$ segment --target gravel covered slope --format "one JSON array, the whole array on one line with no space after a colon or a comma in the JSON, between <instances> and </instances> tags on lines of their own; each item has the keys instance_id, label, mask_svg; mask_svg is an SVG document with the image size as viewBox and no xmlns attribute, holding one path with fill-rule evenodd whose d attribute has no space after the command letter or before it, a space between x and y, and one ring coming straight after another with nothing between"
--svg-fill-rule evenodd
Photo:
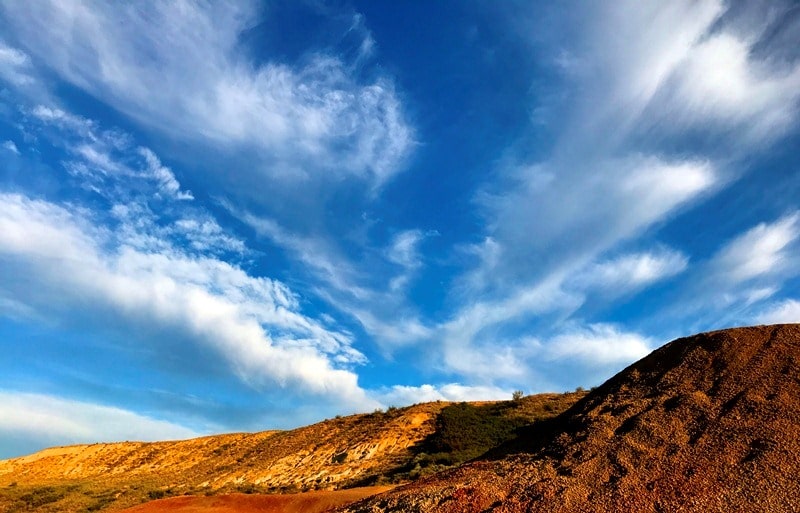
<instances>
[{"instance_id":1,"label":"gravel covered slope","mask_svg":"<svg viewBox=\"0 0 800 513\"><path fill-rule=\"evenodd\" d=\"M615 376L559 417L546 435L532 433L524 442L497 450L492 456L347 507L339 511L355 513L386 511L421 512L661 512L800 511L800 383L800 324L731 329L675 340Z\"/></svg>"}]
</instances>

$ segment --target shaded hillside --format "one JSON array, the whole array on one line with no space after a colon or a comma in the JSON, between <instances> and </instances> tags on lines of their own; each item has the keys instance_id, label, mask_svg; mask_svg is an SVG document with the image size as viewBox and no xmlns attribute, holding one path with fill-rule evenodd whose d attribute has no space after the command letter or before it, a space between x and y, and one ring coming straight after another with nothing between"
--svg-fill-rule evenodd
<instances>
[{"instance_id":1,"label":"shaded hillside","mask_svg":"<svg viewBox=\"0 0 800 513\"><path fill-rule=\"evenodd\" d=\"M304 490L345 488L408 481L455 464L468 455L480 455L497 441L513 439L517 426L554 416L575 403L583 393L532 395L520 400L468 405L439 402L333 419L291 431L220 435L176 442L95 444L53 448L28 456L0 462L0 511L112 511L153 499L185 494L256 493L290 493ZM464 448L433 444L451 439L454 417L446 412L466 409L483 425L496 425L500 437L489 441L483 437L461 437ZM447 431L442 437L436 433L443 429ZM436 447L436 454L430 454L430 447Z\"/></svg>"},{"instance_id":2,"label":"shaded hillside","mask_svg":"<svg viewBox=\"0 0 800 513\"><path fill-rule=\"evenodd\" d=\"M777 512L800 511L800 337L800 324L733 329L708 333L673 341L615 376L558 418L547 437L532 436L494 451L494 455L347 507L341 512L566 512L719 512L742 511Z\"/></svg>"}]
</instances>

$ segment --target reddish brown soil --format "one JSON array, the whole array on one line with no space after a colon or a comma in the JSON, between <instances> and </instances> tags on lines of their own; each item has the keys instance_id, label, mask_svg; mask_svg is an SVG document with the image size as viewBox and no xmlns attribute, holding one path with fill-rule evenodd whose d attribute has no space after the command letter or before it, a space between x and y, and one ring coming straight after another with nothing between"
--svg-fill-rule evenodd
<instances>
[{"instance_id":1,"label":"reddish brown soil","mask_svg":"<svg viewBox=\"0 0 800 513\"><path fill-rule=\"evenodd\" d=\"M800 512L800 325L781 325L724 330L673 341L609 380L551 423L548 429L529 432L522 444L502 448L490 457L343 508L341 512L551 512L784 512Z\"/></svg>"},{"instance_id":2,"label":"reddish brown soil","mask_svg":"<svg viewBox=\"0 0 800 513\"><path fill-rule=\"evenodd\" d=\"M321 491L284 495L257 495L233 494L207 497L201 496L187 496L170 498L153 501L123 511L120 513L159 513L163 512L176 513L320 513L390 489L392 487L368 487L334 491Z\"/></svg>"}]
</instances>

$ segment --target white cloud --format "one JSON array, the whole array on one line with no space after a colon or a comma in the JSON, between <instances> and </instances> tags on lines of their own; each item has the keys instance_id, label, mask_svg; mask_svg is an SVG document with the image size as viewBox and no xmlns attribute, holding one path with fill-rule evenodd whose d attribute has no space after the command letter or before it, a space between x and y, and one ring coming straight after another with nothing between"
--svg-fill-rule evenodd
<instances>
[{"instance_id":1,"label":"white cloud","mask_svg":"<svg viewBox=\"0 0 800 513\"><path fill-rule=\"evenodd\" d=\"M396 173L413 143L413 133L404 120L401 104L390 81L384 78L361 84L347 64L335 56L311 53L305 64L293 67L279 62L256 63L241 53L241 34L258 21L255 9L240 3L141 5L127 10L101 4L86 5L76 1L53 1L38 3L4 3L3 9L8 27L29 53L74 85L103 100L147 126L181 140L216 144L220 147L254 148L268 165L259 170L280 178L293 177L359 176L378 186ZM369 34L362 30L355 31L366 39L359 60L367 56Z\"/></svg>"},{"instance_id":2,"label":"white cloud","mask_svg":"<svg viewBox=\"0 0 800 513\"><path fill-rule=\"evenodd\" d=\"M543 337L519 335L514 336L502 335L503 329L490 329L491 323L482 322L479 318L471 328L448 328L452 331L443 331L443 361L444 369L488 386L498 383L523 383L535 390L551 389L554 385L578 380L578 384L584 385L602 381L621 368L647 355L656 345L652 339L634 332L626 331L614 325L603 323L584 324L573 321L556 323L551 335ZM470 329L481 331L470 333ZM490 309L482 312L490 314Z\"/></svg>"},{"instance_id":3,"label":"white cloud","mask_svg":"<svg viewBox=\"0 0 800 513\"><path fill-rule=\"evenodd\" d=\"M382 311L380 307L384 307L388 305L373 305L372 309L351 304L343 308L346 312L356 318L368 333L373 336L383 349L387 350L402 346L410 345L430 338L434 332L433 328L425 324L418 318L412 315L406 315L395 311L393 316L390 311L386 312ZM380 311L383 315L378 315L372 311Z\"/></svg>"},{"instance_id":4,"label":"white cloud","mask_svg":"<svg viewBox=\"0 0 800 513\"><path fill-rule=\"evenodd\" d=\"M583 298L566 292L555 281L532 287L518 288L513 294L496 301L478 301L460 310L454 318L439 326L434 339L440 342L443 355L442 363L445 369L473 379L486 381L527 379L531 374L531 358L538 350L538 342L522 337L512 339L497 335L497 329L515 321L554 312L570 312L582 304Z\"/></svg>"},{"instance_id":5,"label":"white cloud","mask_svg":"<svg viewBox=\"0 0 800 513\"><path fill-rule=\"evenodd\" d=\"M405 290L414 275L423 265L419 247L426 237L436 235L436 232L425 233L420 230L406 230L400 232L395 235L386 251L386 259L390 262L400 267L402 271L391 279L389 283L389 289L394 292L400 292Z\"/></svg>"},{"instance_id":6,"label":"white cloud","mask_svg":"<svg viewBox=\"0 0 800 513\"><path fill-rule=\"evenodd\" d=\"M15 320L22 321L33 321L43 325L46 321L38 315L34 309L16 299L0 295L0 311L2 316Z\"/></svg>"},{"instance_id":7,"label":"white cloud","mask_svg":"<svg viewBox=\"0 0 800 513\"><path fill-rule=\"evenodd\" d=\"M35 106L30 112L33 117L38 119L42 122L56 126L63 130L75 133L76 135L87 138L91 141L97 137L93 133L98 130L96 124L90 120L64 111L58 108L54 108L39 104Z\"/></svg>"},{"instance_id":8,"label":"white cloud","mask_svg":"<svg viewBox=\"0 0 800 513\"><path fill-rule=\"evenodd\" d=\"M457 280L455 288L460 290L463 295L467 295L480 292L489 288L493 280L496 279L496 270L502 261L503 253L503 248L492 236L488 236L478 243L469 244L460 248L461 252L470 258L476 259L477 263L472 270L466 273Z\"/></svg>"},{"instance_id":9,"label":"white cloud","mask_svg":"<svg viewBox=\"0 0 800 513\"><path fill-rule=\"evenodd\" d=\"M371 291L356 284L360 280L355 270L345 257L341 255L328 243L323 239L291 233L278 224L275 220L256 216L248 212L243 212L228 205L229 211L251 227L260 235L268 238L279 246L287 250L309 268L316 277L337 291L361 300L366 299L371 299Z\"/></svg>"},{"instance_id":10,"label":"white cloud","mask_svg":"<svg viewBox=\"0 0 800 513\"><path fill-rule=\"evenodd\" d=\"M709 329L741 324L744 319L753 319L765 314L762 306L763 302L778 295L786 282L800 273L800 260L797 255L800 238L800 212L791 212L771 222L763 222L742 232L724 244L707 260L694 266L687 280L687 284L671 304L658 312L659 322L684 323L689 319L693 319L692 330Z\"/></svg>"},{"instance_id":11,"label":"white cloud","mask_svg":"<svg viewBox=\"0 0 800 513\"><path fill-rule=\"evenodd\" d=\"M581 287L594 287L601 288L613 293L622 292L639 288L676 275L684 271L688 263L688 258L682 253L665 248L660 248L652 252L628 254L591 264L569 282Z\"/></svg>"},{"instance_id":12,"label":"white cloud","mask_svg":"<svg viewBox=\"0 0 800 513\"><path fill-rule=\"evenodd\" d=\"M17 49L7 46L0 39L0 78L16 86L25 86L31 83L33 80L30 74L31 65L29 57L23 52Z\"/></svg>"},{"instance_id":13,"label":"white cloud","mask_svg":"<svg viewBox=\"0 0 800 513\"><path fill-rule=\"evenodd\" d=\"M6 150L16 155L19 155L20 153L16 145L13 141L9 140L7 140L3 142L1 146Z\"/></svg>"},{"instance_id":14,"label":"white cloud","mask_svg":"<svg viewBox=\"0 0 800 513\"><path fill-rule=\"evenodd\" d=\"M555 65L562 70L564 61L571 64L566 70L571 84L579 92L570 101L576 106L568 111L567 139L576 139L578 145L598 142L604 146L616 146L627 138L649 104L715 22L724 12L723 2L717 0L697 2L679 1L649 4L632 1L582 6L576 21L580 32L573 45L565 50L561 41L556 42L560 50ZM613 132L607 131L613 125Z\"/></svg>"},{"instance_id":15,"label":"white cloud","mask_svg":"<svg viewBox=\"0 0 800 513\"><path fill-rule=\"evenodd\" d=\"M156 181L160 190L168 196L172 196L180 200L190 200L194 199L191 191L182 191L179 183L171 170L163 165L158 157L150 150L146 148L138 148L140 155L145 159L146 165L146 171L150 178Z\"/></svg>"},{"instance_id":16,"label":"white cloud","mask_svg":"<svg viewBox=\"0 0 800 513\"><path fill-rule=\"evenodd\" d=\"M423 402L442 401L458 402L467 401L487 401L511 399L513 390L490 386L472 386L455 383L440 385L425 384L418 386L406 386L398 385L375 392L375 398L386 406L404 406Z\"/></svg>"},{"instance_id":17,"label":"white cloud","mask_svg":"<svg viewBox=\"0 0 800 513\"><path fill-rule=\"evenodd\" d=\"M491 240L501 248L493 253L501 257L493 264L495 281L506 278L517 282L554 273L570 273L621 241L638 235L655 224L662 221L679 208L712 189L717 180L714 166L706 161L665 161L659 158L636 155L622 160L614 159L576 163L554 163L514 171L517 186L499 195L482 198L491 216ZM543 173L550 177L546 180L542 178Z\"/></svg>"},{"instance_id":18,"label":"white cloud","mask_svg":"<svg viewBox=\"0 0 800 513\"><path fill-rule=\"evenodd\" d=\"M751 57L751 51L756 39L747 40L744 36L721 32L698 42L682 63L676 68L674 80L665 84L663 112L673 123L673 128L680 129L692 124L703 126L712 125L726 129L732 127L741 128L747 142L758 142L784 132L797 114L797 102L800 97L800 65L785 68L775 67L774 63L760 62Z\"/></svg>"},{"instance_id":19,"label":"white cloud","mask_svg":"<svg viewBox=\"0 0 800 513\"><path fill-rule=\"evenodd\" d=\"M401 293L415 271L421 267L422 263L417 246L425 237L435 235L416 230L410 230L399 233L382 253L386 262L378 262L372 267L383 266L387 263L402 267L404 271L390 279L388 292L379 287L370 286L368 273L361 273L354 263L337 250L336 246L322 237L304 236L290 233L273 220L238 211L228 205L231 212L258 232L286 250L295 258L302 262L315 277L324 284L315 288L315 293L335 308L356 319L385 351L395 347L413 344L428 338L432 333L432 328L425 324L414 312L409 310ZM379 275L378 268L372 268L372 274Z\"/></svg>"},{"instance_id":20,"label":"white cloud","mask_svg":"<svg viewBox=\"0 0 800 513\"><path fill-rule=\"evenodd\" d=\"M800 323L800 301L793 299L789 299L770 305L755 317L755 322L761 324Z\"/></svg>"},{"instance_id":21,"label":"white cloud","mask_svg":"<svg viewBox=\"0 0 800 513\"><path fill-rule=\"evenodd\" d=\"M123 409L68 399L50 395L0 390L0 440L23 438L33 447L121 441L155 441L194 438L202 434L189 428L168 421L156 419ZM14 450L3 446L4 452Z\"/></svg>"},{"instance_id":22,"label":"white cloud","mask_svg":"<svg viewBox=\"0 0 800 513\"><path fill-rule=\"evenodd\" d=\"M130 136L119 131L111 130L103 130L93 121L64 111L60 109L37 104L30 112L33 118L39 120L46 129L55 130L56 134L50 137L58 144L63 146L76 160L68 162L67 166L72 174L79 175L84 186L91 188L100 194L119 194L119 190L107 191L109 178L117 181L121 178L131 178L146 179L155 185L156 193L164 197L181 200L193 200L192 192L182 189L172 170L162 164L159 158L148 148L134 146Z\"/></svg>"},{"instance_id":23,"label":"white cloud","mask_svg":"<svg viewBox=\"0 0 800 513\"><path fill-rule=\"evenodd\" d=\"M272 384L333 398L354 408L369 404L353 373L333 366L361 362L364 357L351 347L349 336L330 331L300 313L296 298L286 286L273 280L248 276L243 270L213 258L188 256L173 248L154 253L141 251L115 240L109 231L92 228L92 220L53 204L16 195L0 195L0 250L8 271L0 274L0 287L11 288L10 293L41 312L67 318L74 309L86 308L105 311L123 323L147 325L179 330L196 343L216 351L242 379L259 387ZM12 279L18 271L30 277L22 287Z\"/></svg>"},{"instance_id":24,"label":"white cloud","mask_svg":"<svg viewBox=\"0 0 800 513\"><path fill-rule=\"evenodd\" d=\"M720 250L710 263L711 268L719 281L731 284L741 283L759 277L773 275L787 269L791 265L798 264L793 247L800 234L800 213L795 212L785 216L770 224L762 223L733 239Z\"/></svg>"},{"instance_id":25,"label":"white cloud","mask_svg":"<svg viewBox=\"0 0 800 513\"><path fill-rule=\"evenodd\" d=\"M243 241L226 233L216 220L206 215L195 215L190 217L184 217L174 222L176 233L186 238L193 249L202 252L211 252L228 251L242 254L247 250ZM123 205L117 205L114 209L128 209ZM121 213L120 217L124 218L126 214Z\"/></svg>"},{"instance_id":26,"label":"white cloud","mask_svg":"<svg viewBox=\"0 0 800 513\"><path fill-rule=\"evenodd\" d=\"M508 344L503 332L552 326L555 333L582 306L591 287L622 287L633 290L685 271L689 258L671 250L621 256L603 263L600 255L618 252L621 245L655 229L693 203L725 186L740 173L736 159L747 151L763 148L785 133L797 117L799 63L770 61L769 48L754 51L764 27L746 18L732 22L722 1L688 2L663 3L622 2L584 6L572 17L574 40L553 42L556 68L564 74L559 95L541 94L544 99L561 98L562 105L537 105L538 119L558 135L545 160L530 162L513 154L529 155L523 148L502 160L498 172L503 181L487 185L478 198L487 222L484 243L473 247L479 263L456 282L462 306L442 328L445 367L463 376L485 375ZM726 265L732 276L754 275L785 265L786 226L731 250ZM558 339L564 355L604 361L612 354L603 351L613 334L600 324L574 336ZM538 365L530 362L537 349L516 343L507 367L511 373L528 373ZM641 354L647 346L642 338L621 338L620 354L623 360ZM747 297L755 301L769 293L769 285L749 289ZM680 140L687 130L703 130L704 139ZM725 144L705 144L705 138L720 138ZM550 291L553 296L542 298L540 290Z\"/></svg>"},{"instance_id":27,"label":"white cloud","mask_svg":"<svg viewBox=\"0 0 800 513\"><path fill-rule=\"evenodd\" d=\"M420 258L417 246L424 239L424 234L419 230L406 230L395 235L387 252L387 256L388 260L406 268L413 269L417 268L421 265Z\"/></svg>"},{"instance_id":28,"label":"white cloud","mask_svg":"<svg viewBox=\"0 0 800 513\"><path fill-rule=\"evenodd\" d=\"M468 298L467 305L442 327L446 366L462 375L473 376L476 371L488 377L493 372L509 376L525 374L528 364L523 363L527 351L517 347L508 353L502 344L486 344L470 358L477 337L486 338L486 331L494 326L523 322L547 314L569 315L584 303L583 293L564 287L593 259L622 241L640 234L716 184L713 166L706 162L684 161L669 163L653 157L638 156L627 159L580 165L586 168L561 168L549 174L541 166L517 171L518 187L498 196L482 198L493 215L488 256L465 279L470 285L470 295L475 295L474 284L488 284L497 299L478 301ZM662 276L673 275L685 267L685 258L677 254L664 253L656 257L640 257L606 264L600 271L606 271L605 279L619 278L623 266L640 274L628 276L631 286L641 286Z\"/></svg>"},{"instance_id":29,"label":"white cloud","mask_svg":"<svg viewBox=\"0 0 800 513\"><path fill-rule=\"evenodd\" d=\"M800 80L800 63L770 58L783 48L770 48L768 21L775 21L788 6L779 2L770 7L759 5L741 15L721 0L696 2L680 1L656 4L626 1L585 8L580 41L569 55L570 76L590 88L582 90L577 100L578 107L573 113L571 137L585 137L587 132L602 132L608 125L616 128L605 143L624 145L634 132L648 131L653 135L675 135L689 128L723 135L726 149L736 152L773 140L785 132L797 115Z\"/></svg>"},{"instance_id":30,"label":"white cloud","mask_svg":"<svg viewBox=\"0 0 800 513\"><path fill-rule=\"evenodd\" d=\"M560 334L548 341L544 353L548 359L557 360L571 360L578 361L591 367L603 367L611 365L617 366L631 363L649 354L654 347L654 341L634 333L623 332L611 325L605 324L592 324L585 327Z\"/></svg>"}]
</instances>

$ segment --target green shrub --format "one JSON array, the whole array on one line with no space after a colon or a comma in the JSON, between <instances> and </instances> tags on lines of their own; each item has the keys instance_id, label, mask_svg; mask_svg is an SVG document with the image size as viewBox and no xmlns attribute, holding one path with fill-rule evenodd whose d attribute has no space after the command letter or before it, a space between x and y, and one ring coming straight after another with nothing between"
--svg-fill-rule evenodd
<instances>
[{"instance_id":1,"label":"green shrub","mask_svg":"<svg viewBox=\"0 0 800 513\"><path fill-rule=\"evenodd\" d=\"M260 493L258 487L252 483L245 483L237 486L237 491L240 493L249 494Z\"/></svg>"},{"instance_id":2,"label":"green shrub","mask_svg":"<svg viewBox=\"0 0 800 513\"><path fill-rule=\"evenodd\" d=\"M504 410L508 408L503 402L484 406L477 406L467 403L459 403L443 408L436 420L436 431L427 444L428 451L438 464L450 465L457 464L476 457L512 438L516 430L527 423L525 419L504 415Z\"/></svg>"},{"instance_id":3,"label":"green shrub","mask_svg":"<svg viewBox=\"0 0 800 513\"><path fill-rule=\"evenodd\" d=\"M150 490L152 491L148 491L147 495L149 499L154 500L161 499L165 497L167 493L163 490Z\"/></svg>"},{"instance_id":4,"label":"green shrub","mask_svg":"<svg viewBox=\"0 0 800 513\"><path fill-rule=\"evenodd\" d=\"M34 509L44 505L56 502L65 496L64 492L52 487L40 487L32 490L32 491L21 496L20 500L24 502L29 509Z\"/></svg>"}]
</instances>

